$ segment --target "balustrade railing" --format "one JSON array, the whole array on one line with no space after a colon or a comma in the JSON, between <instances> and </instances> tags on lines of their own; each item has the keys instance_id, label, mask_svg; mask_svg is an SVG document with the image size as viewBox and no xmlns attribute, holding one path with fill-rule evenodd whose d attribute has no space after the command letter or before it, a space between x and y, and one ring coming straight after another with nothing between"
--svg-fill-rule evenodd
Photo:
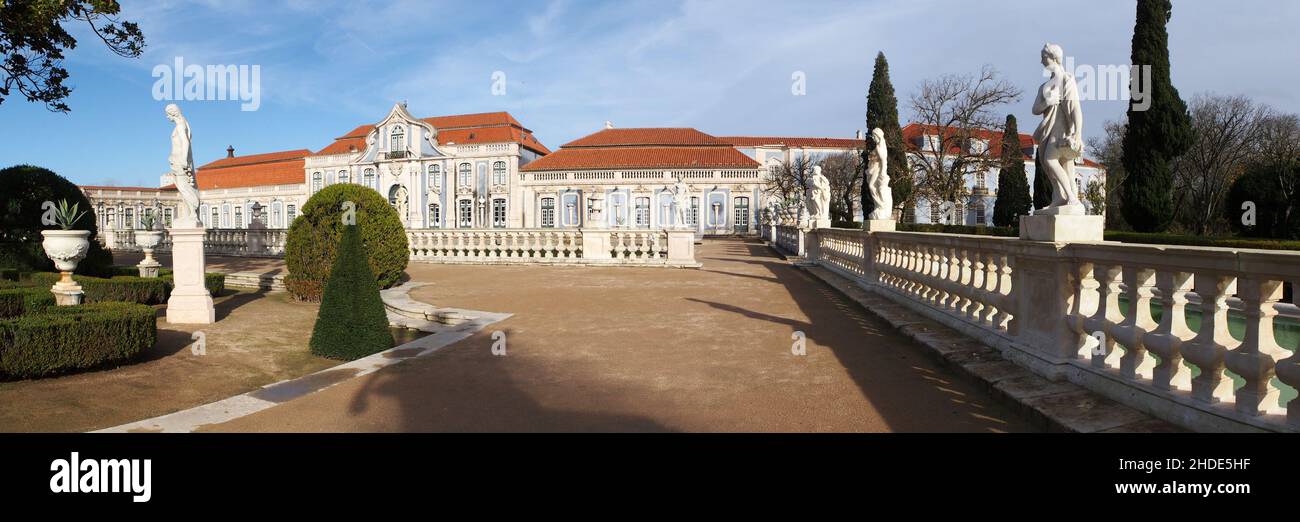
<instances>
[{"instance_id":1,"label":"balustrade railing","mask_svg":"<svg viewBox=\"0 0 1300 522\"><path fill-rule=\"evenodd\" d=\"M690 230L633 230L540 228L536 229L421 229L408 231L408 240L412 261L448 263L575 264L607 264L685 266L699 266L694 257L694 233Z\"/></svg>"},{"instance_id":2,"label":"balustrade railing","mask_svg":"<svg viewBox=\"0 0 1300 522\"><path fill-rule=\"evenodd\" d=\"M207 229L203 246L206 254L214 255L253 257L283 257L288 230L282 229ZM135 230L125 229L106 230L101 236L105 247L115 251L141 251L135 240ZM158 252L171 252L171 235L164 232L162 240L154 250Z\"/></svg>"},{"instance_id":3,"label":"balustrade railing","mask_svg":"<svg viewBox=\"0 0 1300 522\"><path fill-rule=\"evenodd\" d=\"M768 226L778 246L790 253L803 244L808 260L854 280L873 291L974 336L1018 362L1050 378L1067 379L1150 414L1190 427L1219 430L1300 431L1300 354L1300 312L1294 287L1289 302L1284 301L1284 286L1300 280L1300 252L1108 243L1048 243L984 236L826 229L807 231L785 226Z\"/></svg>"}]
</instances>

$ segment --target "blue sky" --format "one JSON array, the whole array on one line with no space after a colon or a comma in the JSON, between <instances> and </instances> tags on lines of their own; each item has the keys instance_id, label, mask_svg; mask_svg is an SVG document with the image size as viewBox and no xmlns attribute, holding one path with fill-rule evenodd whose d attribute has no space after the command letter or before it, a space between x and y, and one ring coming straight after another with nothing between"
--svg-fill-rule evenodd
<instances>
[{"instance_id":1,"label":"blue sky","mask_svg":"<svg viewBox=\"0 0 1300 522\"><path fill-rule=\"evenodd\" d=\"M261 108L242 112L238 101L180 101L194 129L196 163L222 158L227 144L244 154L302 148L318 150L355 126L380 120L395 101L405 101L417 117L508 110L551 148L599 129L607 119L619 126L691 126L716 135L850 136L864 125L865 94L875 53L882 49L889 59L904 121L909 118L908 98L921 80L949 73L973 73L988 63L1028 93L1042 81L1037 55L1045 41L1060 43L1079 64L1127 64L1134 14L1132 0L1028 0L994 8L984 2L921 0L891 1L486 1L358 1L161 0L124 2L123 18L139 22L149 45L143 57L132 60L113 56L81 28L75 28L80 44L65 61L74 87L70 114L57 114L13 96L0 105L0 164L30 163L49 167L78 183L155 186L165 167L170 127L152 94L154 66L182 56L187 64L261 66ZM1177 1L1170 29L1174 80L1186 99L1199 92L1247 95L1287 112L1300 112L1294 50L1300 47L1300 3L1252 0L1233 3ZM1104 121L1123 117L1123 101L1091 101L1084 104L1088 134L1098 135ZM1002 111L1016 114L1025 132L1035 124L1028 97ZM792 73L806 74L806 96L791 95ZM492 95L492 72L506 73L506 95Z\"/></svg>"}]
</instances>

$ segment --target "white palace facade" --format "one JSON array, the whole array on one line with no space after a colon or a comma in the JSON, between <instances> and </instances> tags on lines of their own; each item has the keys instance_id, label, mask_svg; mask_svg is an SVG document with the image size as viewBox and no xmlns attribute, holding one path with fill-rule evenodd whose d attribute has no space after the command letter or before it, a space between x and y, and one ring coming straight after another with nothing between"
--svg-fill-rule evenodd
<instances>
[{"instance_id":1,"label":"white palace facade","mask_svg":"<svg viewBox=\"0 0 1300 522\"><path fill-rule=\"evenodd\" d=\"M209 243L223 243L226 251L240 251L250 228L267 230L267 242L278 242L311 195L327 186L346 182L372 188L388 200L409 230L655 230L689 228L697 235L757 234L760 212L768 203L764 190L770 175L785 162L805 157L818 161L834 154L859 152L863 138L714 136L692 128L605 128L551 151L508 112L416 118L398 103L381 120L352 129L318 151L303 149L238 156L228 147L226 157L200 166L195 174L202 202L201 221L211 232ZM130 244L132 231L143 228L142 217L155 217L159 227L169 226L179 201L175 188L82 186L95 209L101 229L120 232L100 235L107 243ZM970 174L967 200L956 203L962 224L991 225L997 171ZM671 190L680 179L688 185L690 206L684 224L676 223ZM930 224L940 220L939 207L921 198L903 220ZM1080 189L1093 180L1104 180L1104 171L1096 164L1086 160L1079 165ZM904 127L904 138L914 152L932 131L915 124ZM1021 135L1028 175L1033 176L1034 139ZM998 150L1001 133L989 132L988 150Z\"/></svg>"}]
</instances>

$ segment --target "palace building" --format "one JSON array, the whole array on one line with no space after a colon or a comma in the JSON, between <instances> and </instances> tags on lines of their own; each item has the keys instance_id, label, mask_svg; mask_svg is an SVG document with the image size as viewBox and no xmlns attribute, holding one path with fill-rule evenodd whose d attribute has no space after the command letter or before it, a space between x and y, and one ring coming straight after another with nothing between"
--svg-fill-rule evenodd
<instances>
[{"instance_id":1,"label":"palace building","mask_svg":"<svg viewBox=\"0 0 1300 522\"><path fill-rule=\"evenodd\" d=\"M306 149L237 156L232 146L225 157L197 167L196 180L201 198L200 218L206 228L219 230L286 229L312 194L332 184L347 183L371 187L387 199L408 229L678 228L671 192L680 179L689 189L690 206L684 223L699 235L756 234L761 209L767 207L766 183L783 163L805 158L815 163L834 154L859 153L864 142L861 132L854 138L714 136L693 128L616 128L607 122L605 128L551 150L508 112L416 118L401 104L396 104L381 120L349 130L316 152ZM142 229L142 219L155 218L159 226L168 227L180 201L175 188L82 186L96 210L100 227L110 231ZM968 176L968 198L950 203L962 224L990 224L998 174L996 169ZM940 222L944 205L919 198L903 221L925 223ZM937 131L912 123L903 129L906 143L914 153ZM1104 171L1095 162L1080 160L1078 184L1081 192L1092 180L1104 180ZM1020 135L1031 182L1036 144L1029 135ZM980 140L986 151L999 151L1001 132L990 132Z\"/></svg>"}]
</instances>

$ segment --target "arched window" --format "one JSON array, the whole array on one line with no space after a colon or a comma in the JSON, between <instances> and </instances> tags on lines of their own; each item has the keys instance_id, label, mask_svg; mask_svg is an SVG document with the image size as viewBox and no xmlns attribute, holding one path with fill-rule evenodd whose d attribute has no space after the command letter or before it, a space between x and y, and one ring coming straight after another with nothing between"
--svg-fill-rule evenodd
<instances>
[{"instance_id":1,"label":"arched window","mask_svg":"<svg viewBox=\"0 0 1300 522\"><path fill-rule=\"evenodd\" d=\"M348 170L340 170L337 175L337 183L350 183L350 176Z\"/></svg>"},{"instance_id":2,"label":"arched window","mask_svg":"<svg viewBox=\"0 0 1300 522\"><path fill-rule=\"evenodd\" d=\"M377 190L375 183L375 174L374 169L368 168L363 170L364 183L366 186Z\"/></svg>"},{"instance_id":3,"label":"arched window","mask_svg":"<svg viewBox=\"0 0 1300 522\"><path fill-rule=\"evenodd\" d=\"M469 187L472 185L471 180L471 176L472 172L470 163L461 163L458 168L458 180L457 184L458 188L463 187Z\"/></svg>"},{"instance_id":4,"label":"arched window","mask_svg":"<svg viewBox=\"0 0 1300 522\"><path fill-rule=\"evenodd\" d=\"M441 188L441 166L435 164L428 167L428 186L432 188Z\"/></svg>"},{"instance_id":5,"label":"arched window","mask_svg":"<svg viewBox=\"0 0 1300 522\"><path fill-rule=\"evenodd\" d=\"M502 161L498 161L493 164L493 179L492 183L495 185L504 185L507 183L506 176L506 162Z\"/></svg>"},{"instance_id":6,"label":"arched window","mask_svg":"<svg viewBox=\"0 0 1300 522\"><path fill-rule=\"evenodd\" d=\"M323 176L321 172L315 172L312 176L312 191L315 192L320 191L323 187Z\"/></svg>"},{"instance_id":7,"label":"arched window","mask_svg":"<svg viewBox=\"0 0 1300 522\"><path fill-rule=\"evenodd\" d=\"M390 136L390 152L400 152L405 150L404 129L400 126L394 126Z\"/></svg>"},{"instance_id":8,"label":"arched window","mask_svg":"<svg viewBox=\"0 0 1300 522\"><path fill-rule=\"evenodd\" d=\"M441 228L441 217L440 206L434 202L428 205L429 213L429 223L431 228Z\"/></svg>"},{"instance_id":9,"label":"arched window","mask_svg":"<svg viewBox=\"0 0 1300 522\"><path fill-rule=\"evenodd\" d=\"M555 225L555 199L551 197L547 197L541 199L541 227L546 228L553 228Z\"/></svg>"}]
</instances>

